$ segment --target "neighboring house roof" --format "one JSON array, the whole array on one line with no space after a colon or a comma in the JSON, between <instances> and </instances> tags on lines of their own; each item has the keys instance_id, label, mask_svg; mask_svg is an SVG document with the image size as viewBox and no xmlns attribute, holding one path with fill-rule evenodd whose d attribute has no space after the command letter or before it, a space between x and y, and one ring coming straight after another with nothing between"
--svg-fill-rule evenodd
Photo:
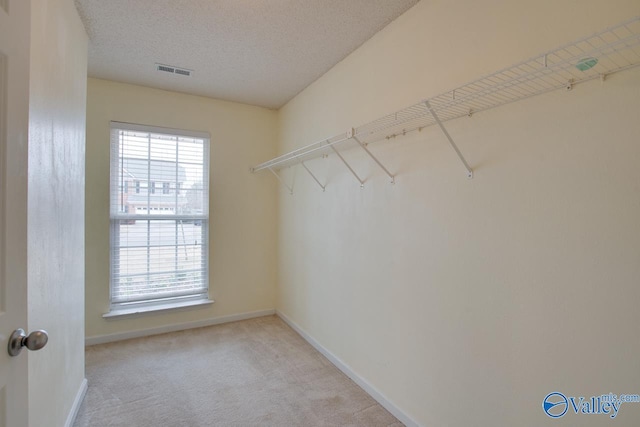
<instances>
[{"instance_id":1,"label":"neighboring house roof","mask_svg":"<svg viewBox=\"0 0 640 427\"><path fill-rule=\"evenodd\" d=\"M163 186L158 183L167 182L176 183L176 162L169 161L153 160L149 161L145 159L129 158L124 157L120 159L122 168L124 172L135 180L156 182L156 188ZM178 164L177 177L177 182L186 182L186 177L185 168Z\"/></svg>"}]
</instances>

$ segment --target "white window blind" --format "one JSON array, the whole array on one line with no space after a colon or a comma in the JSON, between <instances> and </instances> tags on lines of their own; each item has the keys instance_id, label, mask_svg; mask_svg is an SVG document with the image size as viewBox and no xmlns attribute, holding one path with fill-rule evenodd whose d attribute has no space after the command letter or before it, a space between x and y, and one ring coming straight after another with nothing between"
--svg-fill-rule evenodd
<instances>
[{"instance_id":1,"label":"white window blind","mask_svg":"<svg viewBox=\"0 0 640 427\"><path fill-rule=\"evenodd\" d=\"M111 310L139 305L208 298L209 135L204 133L176 130L115 122L111 122L110 216L111 228Z\"/></svg>"}]
</instances>

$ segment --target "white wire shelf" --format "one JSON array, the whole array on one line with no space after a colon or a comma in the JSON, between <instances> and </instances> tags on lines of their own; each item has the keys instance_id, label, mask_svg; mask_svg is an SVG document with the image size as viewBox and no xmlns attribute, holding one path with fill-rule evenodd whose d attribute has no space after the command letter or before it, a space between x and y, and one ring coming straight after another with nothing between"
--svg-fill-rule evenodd
<instances>
[{"instance_id":1,"label":"white wire shelf","mask_svg":"<svg viewBox=\"0 0 640 427\"><path fill-rule=\"evenodd\" d=\"M574 85L598 78L604 80L608 75L640 65L640 16L630 20L556 49L539 55L408 107L348 131L287 153L251 168L251 172L266 170L274 171L301 163L307 160L328 155L354 147L360 146L366 150L367 145L377 141L386 140L433 125L440 126L463 163L470 178L473 172L442 124L448 121L559 89L571 90ZM367 151L373 159L384 169L381 163ZM347 164L351 172L364 184ZM325 189L314 176L318 185ZM393 176L385 170L393 181Z\"/></svg>"}]
</instances>

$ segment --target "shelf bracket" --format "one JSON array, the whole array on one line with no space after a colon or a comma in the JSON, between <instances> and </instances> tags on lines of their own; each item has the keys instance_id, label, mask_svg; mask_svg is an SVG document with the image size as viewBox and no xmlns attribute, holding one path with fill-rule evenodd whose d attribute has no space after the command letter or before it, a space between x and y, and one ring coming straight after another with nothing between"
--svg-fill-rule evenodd
<instances>
[{"instance_id":1,"label":"shelf bracket","mask_svg":"<svg viewBox=\"0 0 640 427\"><path fill-rule=\"evenodd\" d=\"M325 186L323 186L317 178L312 172L306 165L302 160L301 164L304 168L311 176L314 180L321 188L324 193L325 190Z\"/></svg>"},{"instance_id":2,"label":"shelf bracket","mask_svg":"<svg viewBox=\"0 0 640 427\"><path fill-rule=\"evenodd\" d=\"M358 181L360 183L360 187L364 189L364 182L356 173L351 167L348 163L339 152L333 145L329 144L330 148L332 149L345 165L353 175Z\"/></svg>"},{"instance_id":3,"label":"shelf bracket","mask_svg":"<svg viewBox=\"0 0 640 427\"><path fill-rule=\"evenodd\" d=\"M395 176L389 172L385 166L369 151L365 144L360 141L355 135L355 130L351 129L348 135L356 141L360 146L376 163L389 177L391 179L390 183L395 184Z\"/></svg>"},{"instance_id":4,"label":"shelf bracket","mask_svg":"<svg viewBox=\"0 0 640 427\"><path fill-rule=\"evenodd\" d=\"M468 178L473 178L473 171L463 156L459 149L446 129L440 120L437 114L431 106L428 100L424 101L427 108L442 131L446 137L467 171Z\"/></svg>"},{"instance_id":5,"label":"shelf bracket","mask_svg":"<svg viewBox=\"0 0 640 427\"><path fill-rule=\"evenodd\" d=\"M276 178L277 178L280 183L288 189L290 194L293 195L293 187L288 185L270 166L268 169Z\"/></svg>"}]
</instances>

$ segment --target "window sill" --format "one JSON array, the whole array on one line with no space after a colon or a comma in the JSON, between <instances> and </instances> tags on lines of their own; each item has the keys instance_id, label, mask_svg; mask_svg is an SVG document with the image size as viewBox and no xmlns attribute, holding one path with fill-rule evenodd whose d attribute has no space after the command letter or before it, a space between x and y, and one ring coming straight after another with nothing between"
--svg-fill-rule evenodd
<instances>
[{"instance_id":1,"label":"window sill","mask_svg":"<svg viewBox=\"0 0 640 427\"><path fill-rule=\"evenodd\" d=\"M215 302L210 299L202 299L200 300L196 300L177 302L171 302L146 306L141 306L123 309L116 309L102 315L102 317L106 319L115 319L141 316L149 314L158 314L159 312L172 311L177 311L194 307L199 307L213 304Z\"/></svg>"}]
</instances>

